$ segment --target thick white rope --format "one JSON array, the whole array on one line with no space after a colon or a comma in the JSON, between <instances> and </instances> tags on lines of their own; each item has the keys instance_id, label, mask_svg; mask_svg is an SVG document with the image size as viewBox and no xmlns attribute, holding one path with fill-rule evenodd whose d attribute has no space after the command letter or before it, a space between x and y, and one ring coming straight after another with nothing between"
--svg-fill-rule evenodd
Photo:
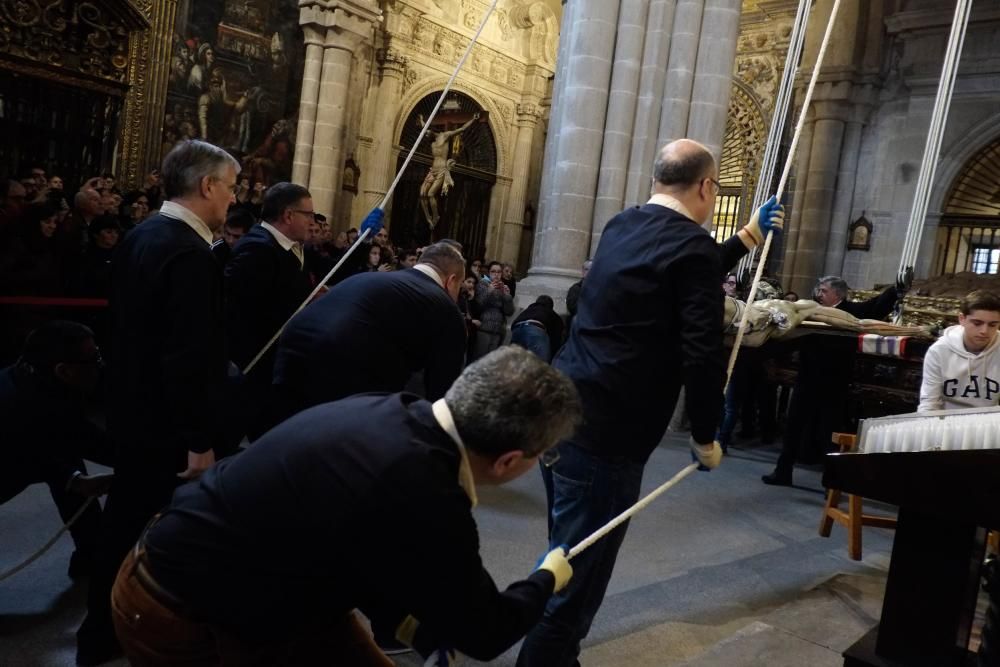
<instances>
[{"instance_id":1,"label":"thick white rope","mask_svg":"<svg viewBox=\"0 0 1000 667\"><path fill-rule=\"evenodd\" d=\"M459 73L472 51L488 21L498 4L499 0L494 0L486 12L474 36L467 46L446 84L403 163L397 172L385 195L376 208L383 211L393 194L418 147L425 136ZM242 371L245 376L277 341L289 322L303 309L307 306L368 235L370 230L366 229L356 240L341 259L316 286L306 298Z\"/></svg>"},{"instance_id":2,"label":"thick white rope","mask_svg":"<svg viewBox=\"0 0 1000 667\"><path fill-rule=\"evenodd\" d=\"M667 481L639 501L570 549L566 559L571 559L575 557L629 519L635 514L644 509L657 498L693 472L698 468L699 463L693 463L688 465Z\"/></svg>"},{"instance_id":3,"label":"thick white rope","mask_svg":"<svg viewBox=\"0 0 1000 667\"><path fill-rule=\"evenodd\" d=\"M899 270L900 274L908 268L914 266L919 252L928 207L931 188L935 175L937 163L963 47L969 15L971 11L972 0L958 0L941 73L912 207L909 219L906 239L900 259Z\"/></svg>"},{"instance_id":4,"label":"thick white rope","mask_svg":"<svg viewBox=\"0 0 1000 667\"><path fill-rule=\"evenodd\" d=\"M90 496L71 518L56 532L54 536L35 552L15 566L0 574L0 582L1 582L21 571L43 555L53 546L64 533L70 529L96 499L98 496Z\"/></svg>"},{"instance_id":5,"label":"thick white rope","mask_svg":"<svg viewBox=\"0 0 1000 667\"><path fill-rule=\"evenodd\" d=\"M800 61L808 23L811 0L800 0L792 32L781 81L772 114L764 156L762 160L756 188L750 211L758 210L766 201L776 168L789 107L793 94L794 84ZM752 269L757 253L756 247L744 257L738 263L737 276L748 275Z\"/></svg>"},{"instance_id":6,"label":"thick white rope","mask_svg":"<svg viewBox=\"0 0 1000 667\"><path fill-rule=\"evenodd\" d=\"M800 114L794 132L782 174L775 195L776 200L780 202L789 176L814 91L840 6L842 0L835 0L832 9L811 77L803 100ZM769 231L764 242L759 263L745 303L749 304L753 303L766 263L773 237L773 231ZM749 319L750 311L749 306L744 311L728 363L726 377L728 386Z\"/></svg>"}]
</instances>

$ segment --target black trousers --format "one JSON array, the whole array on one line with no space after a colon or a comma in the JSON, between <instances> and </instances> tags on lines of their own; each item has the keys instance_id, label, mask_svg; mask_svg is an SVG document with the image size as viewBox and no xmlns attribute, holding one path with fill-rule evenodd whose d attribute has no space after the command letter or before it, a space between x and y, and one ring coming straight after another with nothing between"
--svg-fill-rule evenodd
<instances>
[{"instance_id":1,"label":"black trousers","mask_svg":"<svg viewBox=\"0 0 1000 667\"><path fill-rule=\"evenodd\" d=\"M116 575L129 549L133 547L146 525L154 515L169 503L174 490L182 481L177 475L175 467L161 462L160 466L119 463L105 508L101 531L101 545L88 592L88 614L77 633L78 647L82 650L91 650L95 647L115 646L116 641L110 608L111 592Z\"/></svg>"}]
</instances>

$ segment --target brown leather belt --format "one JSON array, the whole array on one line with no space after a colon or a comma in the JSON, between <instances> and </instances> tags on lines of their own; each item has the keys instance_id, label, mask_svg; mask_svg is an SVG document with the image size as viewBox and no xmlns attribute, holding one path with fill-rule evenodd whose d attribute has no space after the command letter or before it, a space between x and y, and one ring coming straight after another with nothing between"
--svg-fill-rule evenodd
<instances>
[{"instance_id":1,"label":"brown leather belt","mask_svg":"<svg viewBox=\"0 0 1000 667\"><path fill-rule=\"evenodd\" d=\"M160 585L150 571L149 560L146 550L145 541L146 534L149 530L159 519L161 515L156 515L147 525L136 544L133 550L134 561L131 573L150 596L172 612L191 618L192 614L187 605Z\"/></svg>"}]
</instances>

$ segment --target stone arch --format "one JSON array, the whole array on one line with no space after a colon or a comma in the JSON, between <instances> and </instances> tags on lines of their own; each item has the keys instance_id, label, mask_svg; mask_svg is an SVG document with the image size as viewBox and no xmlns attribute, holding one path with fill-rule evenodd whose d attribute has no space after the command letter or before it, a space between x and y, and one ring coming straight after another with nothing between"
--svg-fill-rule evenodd
<instances>
[{"instance_id":1,"label":"stone arch","mask_svg":"<svg viewBox=\"0 0 1000 667\"><path fill-rule=\"evenodd\" d=\"M954 185L969 163L982 150L1000 139L1000 116L992 115L962 133L960 139L953 143L942 155L938 164L936 176L927 211L939 214L943 212Z\"/></svg>"},{"instance_id":2,"label":"stone arch","mask_svg":"<svg viewBox=\"0 0 1000 667\"><path fill-rule=\"evenodd\" d=\"M509 134L506 119L502 111L494 100L471 86L455 81L450 90L464 94L473 100L488 112L488 124L496 140L497 156L496 175L509 177ZM402 135L403 126L421 100L433 92L442 90L448 81L446 76L433 76L422 80L412 85L404 94L400 107L401 111L395 122L392 135L394 140Z\"/></svg>"},{"instance_id":3,"label":"stone arch","mask_svg":"<svg viewBox=\"0 0 1000 667\"><path fill-rule=\"evenodd\" d=\"M719 163L719 179L721 187L716 203L713 225L715 236L719 239L727 238L748 219L761 161L768 137L762 106L750 87L741 81L733 78L733 89L730 98L726 131Z\"/></svg>"}]
</instances>

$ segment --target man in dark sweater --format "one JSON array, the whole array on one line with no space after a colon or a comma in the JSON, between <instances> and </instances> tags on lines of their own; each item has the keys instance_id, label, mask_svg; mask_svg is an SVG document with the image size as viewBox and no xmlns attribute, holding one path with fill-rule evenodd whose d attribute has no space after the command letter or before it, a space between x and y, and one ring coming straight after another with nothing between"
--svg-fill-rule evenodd
<instances>
[{"instance_id":1,"label":"man in dark sweater","mask_svg":"<svg viewBox=\"0 0 1000 667\"><path fill-rule=\"evenodd\" d=\"M509 346L468 367L441 400L431 403L409 394L370 394L316 406L279 425L243 454L216 465L196 483L177 490L170 505L145 532L119 572L113 595L116 627L132 664L241 664L391 665L353 618L353 609L375 607L391 612L396 635L426 656L443 647L486 661L509 649L541 616L546 602L573 574L562 548L553 549L535 572L500 592L483 566L472 508L476 505L476 485L500 485L523 474L579 421L580 407L572 382L526 351Z\"/></svg>"},{"instance_id":2,"label":"man in dark sweater","mask_svg":"<svg viewBox=\"0 0 1000 667\"><path fill-rule=\"evenodd\" d=\"M700 224L711 219L718 190L716 162L705 147L687 139L665 145L654 164L652 194L648 204L623 211L606 225L580 296L579 307L568 340L552 364L573 379L584 407L585 421L572 437L558 445L559 460L542 471L549 502L550 544L575 544L637 501L644 464L663 437L681 387L685 387L693 454L707 467L718 465L722 453L714 438L721 415L725 360L722 344L723 293L718 287L725 271L772 229L780 229L783 211L773 200L752 216L750 223L720 247ZM527 636L517 663L523 666L563 667L576 664L581 644L601 603L628 524L624 524L573 561L577 573L569 587L549 602L544 620Z\"/></svg>"},{"instance_id":3,"label":"man in dark sweater","mask_svg":"<svg viewBox=\"0 0 1000 667\"><path fill-rule=\"evenodd\" d=\"M423 371L426 399L440 399L461 371L465 347L465 325L456 305L459 288L464 277L465 261L459 251L448 242L439 242L426 248L414 269L358 274L339 284L294 317L280 337L273 378L281 412L272 423L308 407L359 393L401 391L414 373Z\"/></svg>"},{"instance_id":4,"label":"man in dark sweater","mask_svg":"<svg viewBox=\"0 0 1000 667\"><path fill-rule=\"evenodd\" d=\"M117 652L110 614L110 588L119 564L150 518L168 502L175 487L186 479L194 479L214 462L213 446L218 442L217 406L225 382L227 362L224 337L222 269L210 250L214 231L222 227L232 201L239 165L226 151L201 141L187 141L175 147L164 160L162 174L166 198L159 214L147 219L126 237L113 257L111 298L113 355L109 360L108 432L117 450L116 473L106 508L106 531L101 562L91 582L87 617L78 633L78 664L100 664Z\"/></svg>"},{"instance_id":5,"label":"man in dark sweater","mask_svg":"<svg viewBox=\"0 0 1000 667\"><path fill-rule=\"evenodd\" d=\"M111 474L88 475L83 458L110 465L114 456L104 431L86 418L86 398L97 388L100 377L101 356L90 329L76 322L55 320L44 324L30 334L20 357L14 365L0 372L0 457L0 504L14 497L31 484L46 483L64 523L78 512L89 496L105 493L111 482ZM70 559L69 576L74 578L91 574L99 543L101 510L96 501L85 510L70 529L76 549Z\"/></svg>"},{"instance_id":6,"label":"man in dark sweater","mask_svg":"<svg viewBox=\"0 0 1000 667\"><path fill-rule=\"evenodd\" d=\"M231 257L225 267L225 303L227 344L231 359L242 372L308 296L313 288L306 269L303 243L308 237L315 214L310 193L300 185L283 182L271 186L265 194L262 206L262 222L251 229L235 246ZM267 420L258 417L269 402L276 347L272 348L259 360L244 379L241 403L246 414L240 425L252 441L261 435Z\"/></svg>"},{"instance_id":7,"label":"man in dark sweater","mask_svg":"<svg viewBox=\"0 0 1000 667\"><path fill-rule=\"evenodd\" d=\"M558 349L562 342L563 324L561 317L554 311L554 301L549 295L540 295L535 302L524 309L515 319L511 326L511 343L519 345L531 351L547 362L551 361L552 355Z\"/></svg>"},{"instance_id":8,"label":"man in dark sweater","mask_svg":"<svg viewBox=\"0 0 1000 667\"><path fill-rule=\"evenodd\" d=\"M832 432L850 429L847 399L853 377L857 342L854 337L830 336L817 333L795 341L799 354L799 367L787 414L787 421L782 442L782 450L773 472L762 476L762 481L767 485L792 486L794 464L799 457L805 462L816 462L832 447ZM840 309L860 319L884 319L889 315L898 299L905 293L908 286L904 278L874 298L858 302L848 301L848 283L838 276L826 276L819 279L814 289L814 298L820 305Z\"/></svg>"}]
</instances>

